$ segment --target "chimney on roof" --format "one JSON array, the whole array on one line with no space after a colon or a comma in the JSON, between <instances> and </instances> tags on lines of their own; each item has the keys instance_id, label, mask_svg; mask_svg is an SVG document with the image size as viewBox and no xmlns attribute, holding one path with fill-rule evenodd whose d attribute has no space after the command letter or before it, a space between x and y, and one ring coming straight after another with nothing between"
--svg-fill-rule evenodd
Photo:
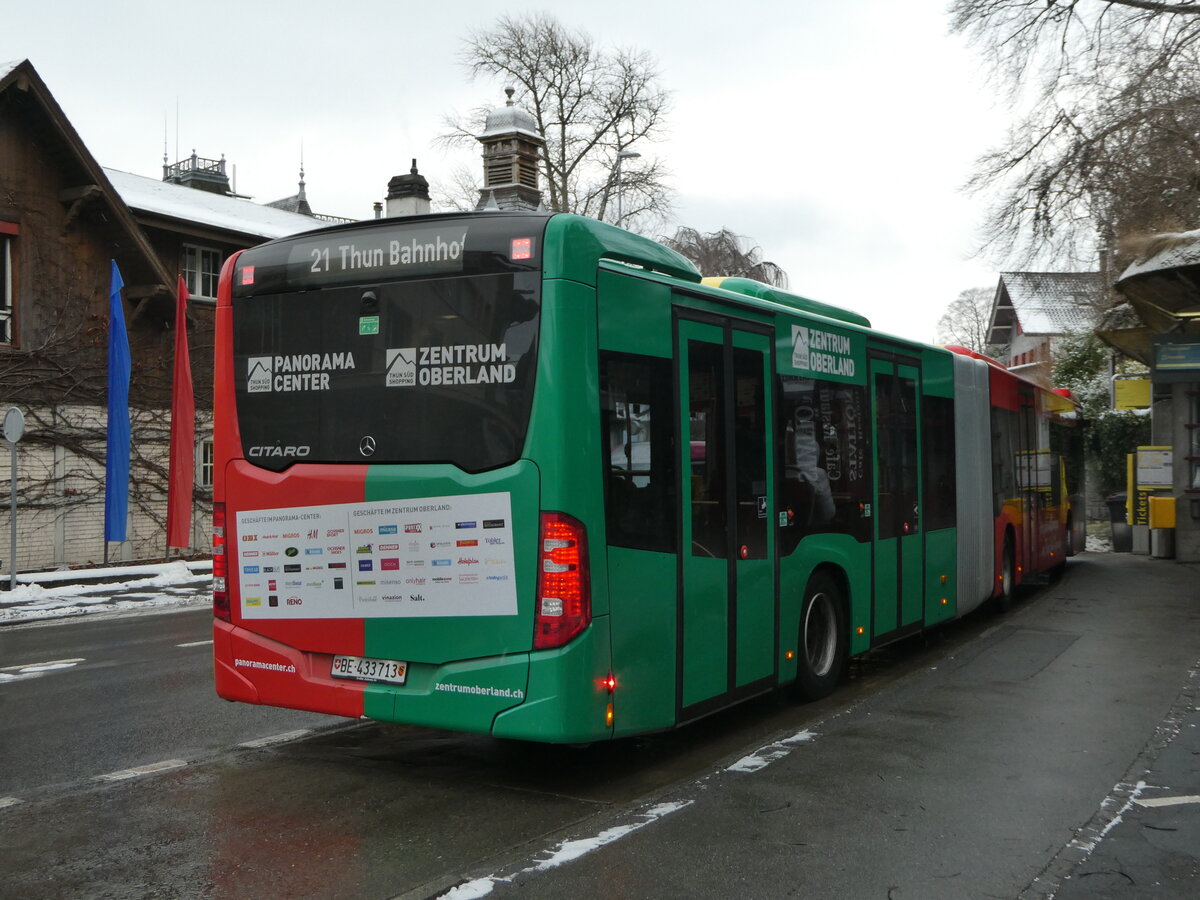
<instances>
[{"instance_id":1,"label":"chimney on roof","mask_svg":"<svg viewBox=\"0 0 1200 900\"><path fill-rule=\"evenodd\" d=\"M430 200L427 180L418 173L417 162L414 157L409 174L395 176L389 181L386 199L386 217L394 217L422 215L430 213Z\"/></svg>"}]
</instances>

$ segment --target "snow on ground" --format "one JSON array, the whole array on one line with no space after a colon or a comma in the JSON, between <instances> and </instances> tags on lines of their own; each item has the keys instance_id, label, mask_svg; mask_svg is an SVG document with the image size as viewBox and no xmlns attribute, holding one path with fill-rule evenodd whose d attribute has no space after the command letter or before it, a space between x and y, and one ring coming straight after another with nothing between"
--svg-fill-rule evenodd
<instances>
[{"instance_id":1,"label":"snow on ground","mask_svg":"<svg viewBox=\"0 0 1200 900\"><path fill-rule=\"evenodd\" d=\"M188 562L178 560L171 563L39 573L19 573L15 591L0 590L0 624L76 616L118 610L159 610L170 607L202 606L211 602L211 560ZM7 574L1 579L6 589L9 581ZM84 577L91 583L76 583Z\"/></svg>"}]
</instances>

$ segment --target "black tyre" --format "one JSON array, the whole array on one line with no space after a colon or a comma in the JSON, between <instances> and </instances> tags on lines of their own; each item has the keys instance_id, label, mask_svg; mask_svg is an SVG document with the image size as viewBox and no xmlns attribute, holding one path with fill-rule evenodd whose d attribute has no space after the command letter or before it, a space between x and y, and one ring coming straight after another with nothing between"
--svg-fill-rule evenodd
<instances>
[{"instance_id":1,"label":"black tyre","mask_svg":"<svg viewBox=\"0 0 1200 900\"><path fill-rule=\"evenodd\" d=\"M797 698L810 701L827 697L842 679L846 668L848 640L846 623L845 600L840 584L829 573L817 572L810 580L805 590L798 638L798 669L794 692Z\"/></svg>"},{"instance_id":2,"label":"black tyre","mask_svg":"<svg viewBox=\"0 0 1200 900\"><path fill-rule=\"evenodd\" d=\"M1015 591L1015 556L1011 536L1006 536L1002 555L1001 582L1001 589L994 601L994 607L998 613L1007 613L1011 608Z\"/></svg>"}]
</instances>

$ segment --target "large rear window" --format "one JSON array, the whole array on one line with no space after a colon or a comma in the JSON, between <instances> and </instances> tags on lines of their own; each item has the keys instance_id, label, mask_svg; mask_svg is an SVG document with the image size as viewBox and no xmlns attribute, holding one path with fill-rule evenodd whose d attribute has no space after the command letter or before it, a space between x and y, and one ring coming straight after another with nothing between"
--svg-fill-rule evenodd
<instances>
[{"instance_id":1,"label":"large rear window","mask_svg":"<svg viewBox=\"0 0 1200 900\"><path fill-rule=\"evenodd\" d=\"M245 457L259 466L280 471L295 462L452 463L470 472L514 463L523 448L533 391L540 304L540 246L545 217L498 217L429 220L323 233L277 243L244 253L234 274L233 323L237 413Z\"/></svg>"}]
</instances>

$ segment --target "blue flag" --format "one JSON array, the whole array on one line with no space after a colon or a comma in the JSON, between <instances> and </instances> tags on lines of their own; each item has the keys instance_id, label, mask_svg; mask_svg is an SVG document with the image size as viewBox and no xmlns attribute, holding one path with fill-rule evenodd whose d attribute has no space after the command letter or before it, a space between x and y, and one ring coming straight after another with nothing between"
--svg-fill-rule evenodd
<instances>
[{"instance_id":1,"label":"blue flag","mask_svg":"<svg viewBox=\"0 0 1200 900\"><path fill-rule=\"evenodd\" d=\"M131 437L128 397L131 368L131 360L120 291L124 285L116 263L112 261L109 301L110 313L108 340L107 427L105 497L105 541L121 542L126 540Z\"/></svg>"}]
</instances>

